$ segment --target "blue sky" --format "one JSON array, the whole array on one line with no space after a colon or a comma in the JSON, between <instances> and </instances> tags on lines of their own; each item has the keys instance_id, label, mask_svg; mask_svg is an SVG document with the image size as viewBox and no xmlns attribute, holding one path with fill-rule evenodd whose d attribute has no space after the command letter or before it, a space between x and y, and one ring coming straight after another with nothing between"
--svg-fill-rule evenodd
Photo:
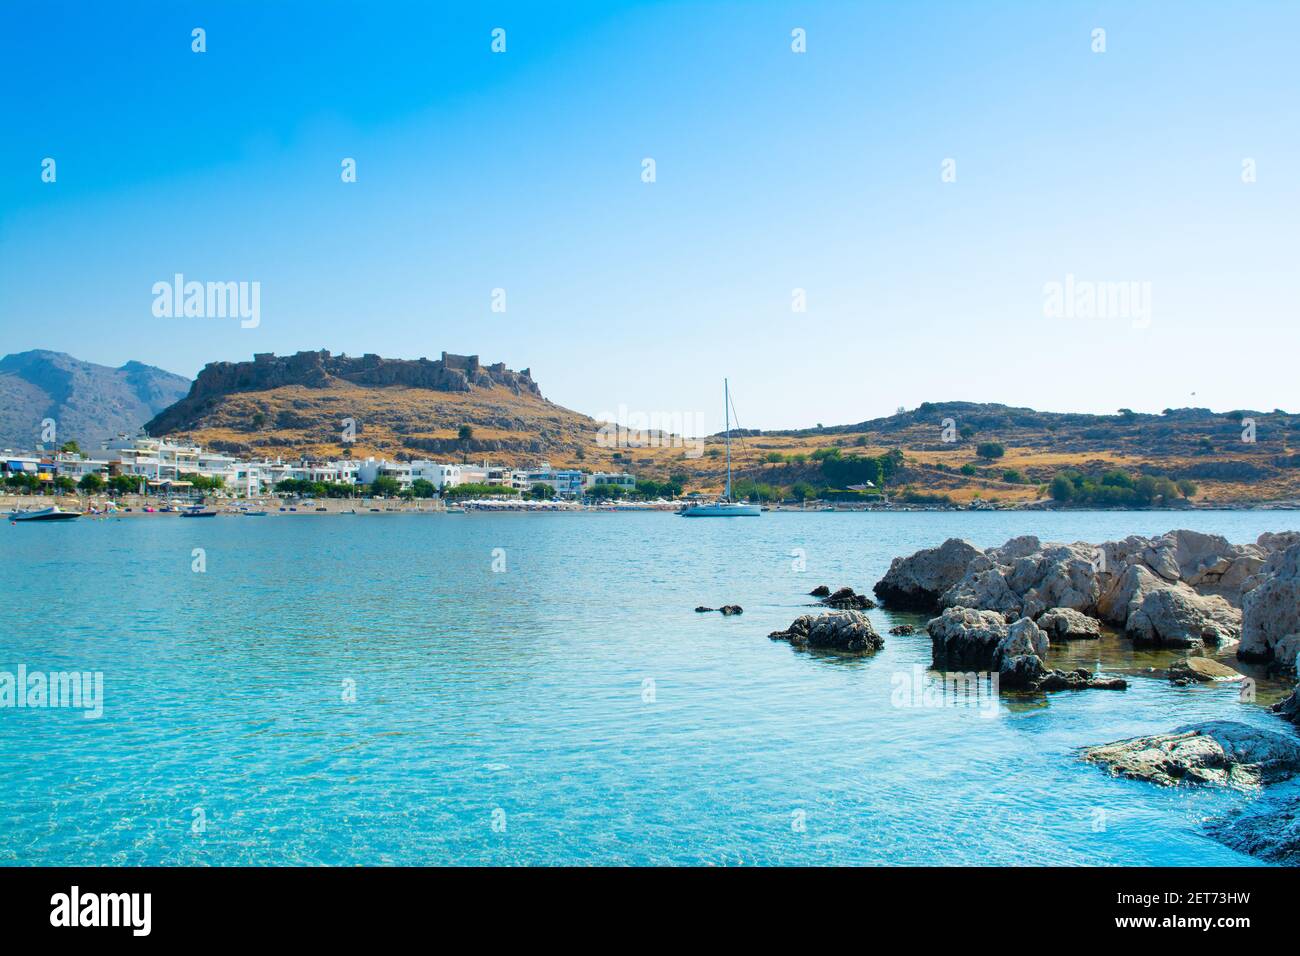
<instances>
[{"instance_id":1,"label":"blue sky","mask_svg":"<svg viewBox=\"0 0 1300 956\"><path fill-rule=\"evenodd\" d=\"M1300 5L1292 3L661 3L0 3L0 353L47 347L113 366L133 358L193 376L205 362L314 348L418 358L452 350L531 369L549 399L591 414L618 409L700 414L708 429L721 425L720 378L730 376L742 425L770 428L853 422L930 400L999 401L1053 410L1299 408L1300 302L1295 286L1300 235ZM153 316L152 285L180 273L193 280L261 282L261 323ZM1045 316L1044 285L1065 280L1150 283L1150 321ZM357 183L340 181L342 158L357 159ZM207 52L191 52L192 28L207 30ZM506 53L491 53L491 30L506 29ZM806 29L807 53L791 52L793 28ZM492 312L492 289L506 289L507 312ZM807 312L791 311L793 289L806 289ZM56 159L57 181L41 182L44 158ZM642 183L643 158L656 160L656 182ZM956 182L942 182L941 163L956 160ZM1106 52L1091 50L1096 27L1106 29ZM1244 159L1255 161L1256 182L1242 182Z\"/></svg>"}]
</instances>

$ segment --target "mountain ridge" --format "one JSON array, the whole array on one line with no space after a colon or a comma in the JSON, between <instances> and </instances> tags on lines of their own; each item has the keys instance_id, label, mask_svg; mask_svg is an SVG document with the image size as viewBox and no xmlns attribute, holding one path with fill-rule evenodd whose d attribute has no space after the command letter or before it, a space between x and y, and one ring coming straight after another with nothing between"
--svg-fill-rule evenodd
<instances>
[{"instance_id":1,"label":"mountain ridge","mask_svg":"<svg viewBox=\"0 0 1300 956\"><path fill-rule=\"evenodd\" d=\"M190 388L190 379L132 359L116 369L76 358L66 353L42 348L6 355L0 361L0 446L27 450L38 444L59 444L74 439L85 449L97 448L100 442L121 433L133 433L161 410L171 405ZM54 441L43 441L45 419L54 420Z\"/></svg>"}]
</instances>

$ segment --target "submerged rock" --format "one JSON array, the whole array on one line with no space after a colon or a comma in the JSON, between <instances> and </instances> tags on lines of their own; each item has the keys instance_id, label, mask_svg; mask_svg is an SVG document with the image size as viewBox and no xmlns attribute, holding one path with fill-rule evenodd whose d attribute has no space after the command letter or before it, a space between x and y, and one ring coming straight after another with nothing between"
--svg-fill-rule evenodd
<instances>
[{"instance_id":1,"label":"submerged rock","mask_svg":"<svg viewBox=\"0 0 1300 956\"><path fill-rule=\"evenodd\" d=\"M696 613L707 613L712 612L716 609L704 606L698 606L694 609Z\"/></svg>"},{"instance_id":2,"label":"submerged rock","mask_svg":"<svg viewBox=\"0 0 1300 956\"><path fill-rule=\"evenodd\" d=\"M1039 691L1095 689L1124 690L1129 686L1124 678L1098 678L1086 669L1079 668L1071 671L1051 670L1042 675L1033 689Z\"/></svg>"},{"instance_id":3,"label":"submerged rock","mask_svg":"<svg viewBox=\"0 0 1300 956\"><path fill-rule=\"evenodd\" d=\"M962 577L969 563L982 553L970 543L953 537L936 548L921 550L910 556L895 558L884 578L873 587L876 597L889 606L902 609L933 610L937 608L939 597Z\"/></svg>"},{"instance_id":4,"label":"submerged rock","mask_svg":"<svg viewBox=\"0 0 1300 956\"><path fill-rule=\"evenodd\" d=\"M1179 728L1170 733L1134 738L1086 748L1082 752L1083 760L1103 765L1114 775L1170 786L1186 783L1252 788L1290 778L1300 772L1300 744L1290 737L1231 721L1211 721Z\"/></svg>"},{"instance_id":5,"label":"submerged rock","mask_svg":"<svg viewBox=\"0 0 1300 956\"><path fill-rule=\"evenodd\" d=\"M1207 835L1232 849L1273 863L1290 866L1300 866L1300 796L1281 801L1269 801L1236 811L1206 824Z\"/></svg>"},{"instance_id":6,"label":"submerged rock","mask_svg":"<svg viewBox=\"0 0 1300 956\"><path fill-rule=\"evenodd\" d=\"M1037 621L1038 626L1043 629L1052 641L1091 639L1099 639L1101 635L1100 624L1097 620L1073 609L1059 607L1048 610Z\"/></svg>"},{"instance_id":7,"label":"submerged rock","mask_svg":"<svg viewBox=\"0 0 1300 956\"><path fill-rule=\"evenodd\" d=\"M883 647L884 641L875 630L869 619L863 614L852 610L831 612L821 615L805 615L798 617L785 631L771 632L769 639L787 641L796 647L837 651L849 653L872 653Z\"/></svg>"},{"instance_id":8,"label":"submerged rock","mask_svg":"<svg viewBox=\"0 0 1300 956\"><path fill-rule=\"evenodd\" d=\"M1175 661L1169 666L1168 675L1171 682L1182 685L1194 683L1206 683L1241 680L1245 676L1233 668L1213 659L1202 657L1184 657Z\"/></svg>"}]
</instances>

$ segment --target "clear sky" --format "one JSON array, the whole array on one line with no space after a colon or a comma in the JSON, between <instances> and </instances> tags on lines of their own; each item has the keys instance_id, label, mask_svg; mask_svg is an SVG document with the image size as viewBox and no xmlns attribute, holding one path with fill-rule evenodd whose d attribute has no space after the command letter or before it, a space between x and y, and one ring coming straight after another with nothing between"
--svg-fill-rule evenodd
<instances>
[{"instance_id":1,"label":"clear sky","mask_svg":"<svg viewBox=\"0 0 1300 956\"><path fill-rule=\"evenodd\" d=\"M411 358L452 350L531 369L548 398L591 415L616 409L702 415L706 431L721 426L721 378L729 375L742 425L771 428L854 422L929 400L997 401L1052 410L1300 408L1300 55L1300 4L1151 2L645 3L11 2L0 1L0 353L47 347L113 366L133 358L192 376L206 362L317 348ZM260 281L261 321L154 317L152 285L178 273L193 281ZM1076 280L1150 283L1146 318L1047 315L1045 286ZM342 159L356 159L357 182L341 181ZM191 51L193 28L206 29L206 53ZM792 311L792 289L806 289L807 312ZM806 30L806 53L791 51L793 29ZM506 312L491 311L494 288L506 289ZM45 158L56 160L56 182L41 181ZM496 27L506 30L506 52L490 49ZM644 158L655 160L655 182L641 181ZM956 181L943 182L944 160L955 159ZM1255 182L1243 182L1243 161L1254 160Z\"/></svg>"}]
</instances>

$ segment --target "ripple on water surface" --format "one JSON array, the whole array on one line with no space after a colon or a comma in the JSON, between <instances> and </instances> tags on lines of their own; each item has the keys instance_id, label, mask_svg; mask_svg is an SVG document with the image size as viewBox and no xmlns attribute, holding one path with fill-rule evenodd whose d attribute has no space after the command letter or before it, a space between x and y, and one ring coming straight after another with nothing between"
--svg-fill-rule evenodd
<instances>
[{"instance_id":1,"label":"ripple on water surface","mask_svg":"<svg viewBox=\"0 0 1300 956\"><path fill-rule=\"evenodd\" d=\"M993 707L897 707L896 691L931 662L927 635L891 636L875 657L847 660L810 655L765 637L807 609L815 583L869 590L895 557L958 535L985 547L1026 532L1048 539L1096 541L1188 525L1241 542L1298 525L1295 513L1027 513L769 514L753 521L683 522L669 514L225 519L203 522L143 519L6 529L4 658L0 668L103 670L106 712L95 722L70 711L0 710L0 863L64 864L647 863L754 864L1252 864L1201 834L1201 821L1251 797L1118 781L1076 759L1079 747L1214 717L1285 731L1280 721L1223 688L1174 688L1158 675L1170 655L1136 653L1118 637L1061 649L1059 661L1132 675L1130 690L1002 699ZM878 630L923 617L872 610ZM744 615L694 614L695 605L742 604ZM190 570L194 547L206 549L206 574ZM506 572L492 572L493 549L505 548ZM795 572L794 549L806 554L806 573Z\"/></svg>"}]
</instances>

